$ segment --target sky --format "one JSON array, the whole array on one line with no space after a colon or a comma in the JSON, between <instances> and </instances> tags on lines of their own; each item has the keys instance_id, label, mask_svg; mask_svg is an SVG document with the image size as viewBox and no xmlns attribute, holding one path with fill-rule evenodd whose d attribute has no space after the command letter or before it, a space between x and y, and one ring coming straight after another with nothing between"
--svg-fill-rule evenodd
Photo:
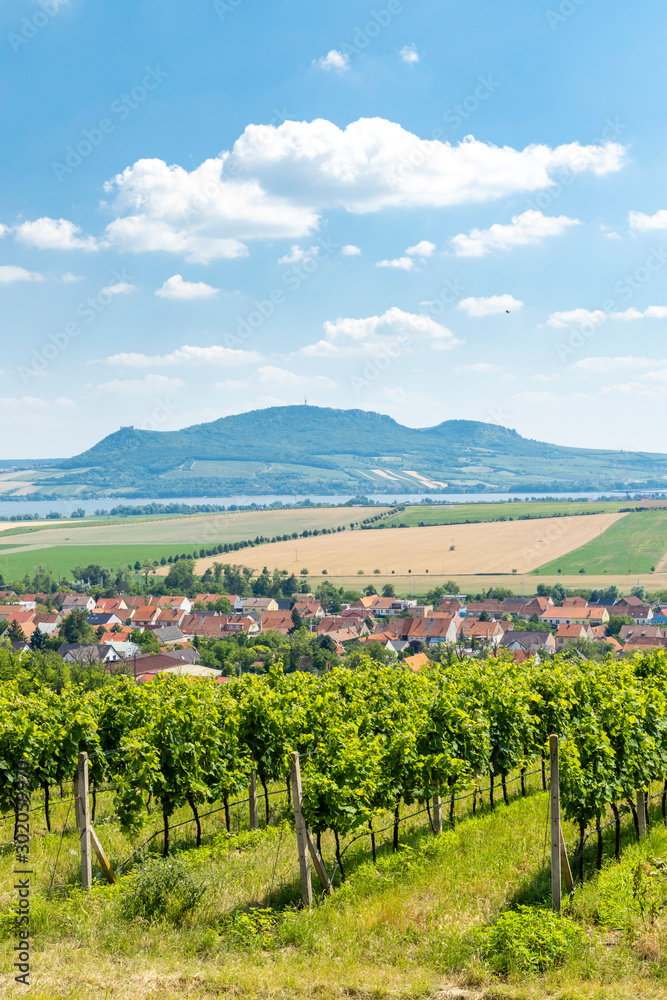
<instances>
[{"instance_id":1,"label":"sky","mask_svg":"<svg viewBox=\"0 0 667 1000\"><path fill-rule=\"evenodd\" d=\"M660 434L667 390L667 146L664 43L667 8L656 0L637 5L603 0L339 0L331 5L293 0L113 0L4 0L0 8L0 331L0 420L8 427L0 459L73 456L124 425L167 431L259 407L300 403L378 411L414 428L457 418L510 426L526 437L572 446L664 451Z\"/></svg>"}]
</instances>

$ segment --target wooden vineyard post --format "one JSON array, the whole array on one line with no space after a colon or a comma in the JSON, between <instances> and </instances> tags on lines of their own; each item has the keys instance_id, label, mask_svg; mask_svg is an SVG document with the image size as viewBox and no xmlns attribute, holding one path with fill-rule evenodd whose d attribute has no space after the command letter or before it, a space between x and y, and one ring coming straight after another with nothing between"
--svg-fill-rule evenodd
<instances>
[{"instance_id":1,"label":"wooden vineyard post","mask_svg":"<svg viewBox=\"0 0 667 1000\"><path fill-rule=\"evenodd\" d=\"M100 842L93 827L91 825L89 828L92 847L97 857L101 867L109 883L116 884L116 878Z\"/></svg>"},{"instance_id":2,"label":"wooden vineyard post","mask_svg":"<svg viewBox=\"0 0 667 1000\"><path fill-rule=\"evenodd\" d=\"M551 841L551 872L552 908L554 912L561 913L561 839L560 816L559 777L559 744L557 735L551 735L549 739L550 749L550 819Z\"/></svg>"},{"instance_id":3,"label":"wooden vineyard post","mask_svg":"<svg viewBox=\"0 0 667 1000\"><path fill-rule=\"evenodd\" d=\"M258 811L257 788L257 780L256 769L251 770L249 793L249 818L250 828L254 830L258 830Z\"/></svg>"},{"instance_id":4,"label":"wooden vineyard post","mask_svg":"<svg viewBox=\"0 0 667 1000\"><path fill-rule=\"evenodd\" d=\"M308 907L312 907L313 901L310 867L308 853L307 829L302 812L302 792L299 757L298 752L291 752L290 757L290 776L292 787L292 795L294 812L301 885L303 904Z\"/></svg>"},{"instance_id":5,"label":"wooden vineyard post","mask_svg":"<svg viewBox=\"0 0 667 1000\"><path fill-rule=\"evenodd\" d=\"M433 814L433 821L434 831L436 835L442 833L442 807L438 780L433 782L435 791L432 800Z\"/></svg>"},{"instance_id":6,"label":"wooden vineyard post","mask_svg":"<svg viewBox=\"0 0 667 1000\"><path fill-rule=\"evenodd\" d=\"M645 795L644 790L636 789L636 808L638 824L639 839L643 839L646 835L646 818Z\"/></svg>"},{"instance_id":7,"label":"wooden vineyard post","mask_svg":"<svg viewBox=\"0 0 667 1000\"><path fill-rule=\"evenodd\" d=\"M88 754L81 751L78 756L77 777L75 795L75 804L78 832L79 830L80 844L82 885L85 890L89 890L92 883L92 869L91 846L89 800L88 773Z\"/></svg>"},{"instance_id":8,"label":"wooden vineyard post","mask_svg":"<svg viewBox=\"0 0 667 1000\"><path fill-rule=\"evenodd\" d=\"M562 874L568 894L572 894L574 890L574 883L562 830L562 826L560 829L560 850Z\"/></svg>"}]
</instances>

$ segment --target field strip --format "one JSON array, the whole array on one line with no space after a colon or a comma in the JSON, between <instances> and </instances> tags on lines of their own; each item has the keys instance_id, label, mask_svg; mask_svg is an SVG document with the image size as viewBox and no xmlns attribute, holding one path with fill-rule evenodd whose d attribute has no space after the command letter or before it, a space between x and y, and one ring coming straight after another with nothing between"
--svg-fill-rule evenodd
<instances>
[{"instance_id":1,"label":"field strip","mask_svg":"<svg viewBox=\"0 0 667 1000\"><path fill-rule=\"evenodd\" d=\"M206 558L197 561L197 572L201 573L215 562L236 561L259 570L264 567L284 569L298 573L303 569L319 576L325 568L330 576L352 576L362 570L366 576L378 568L383 575L408 573L442 575L462 574L527 573L597 537L625 514L608 513L521 521L432 526L423 528L387 529L347 532L263 545L231 556Z\"/></svg>"}]
</instances>

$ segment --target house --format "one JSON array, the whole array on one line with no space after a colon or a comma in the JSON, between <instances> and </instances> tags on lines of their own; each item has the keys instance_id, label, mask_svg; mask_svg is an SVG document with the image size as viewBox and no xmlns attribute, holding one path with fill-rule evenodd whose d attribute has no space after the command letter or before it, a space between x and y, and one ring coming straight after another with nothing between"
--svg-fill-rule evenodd
<instances>
[{"instance_id":1,"label":"house","mask_svg":"<svg viewBox=\"0 0 667 1000\"><path fill-rule=\"evenodd\" d=\"M94 644L62 643L58 649L58 655L62 657L65 662L75 662L88 665L100 663L109 663L121 660L120 656L112 646L107 644Z\"/></svg>"},{"instance_id":2,"label":"house","mask_svg":"<svg viewBox=\"0 0 667 1000\"><path fill-rule=\"evenodd\" d=\"M661 607L658 611L654 611L653 617L651 620L652 624L662 626L667 625L667 609Z\"/></svg>"},{"instance_id":3,"label":"house","mask_svg":"<svg viewBox=\"0 0 667 1000\"><path fill-rule=\"evenodd\" d=\"M473 619L465 619L462 624L461 631L461 636L463 640L469 640L473 643L477 643L490 644L493 648L497 648L504 634L503 630L497 621L483 622Z\"/></svg>"},{"instance_id":4,"label":"house","mask_svg":"<svg viewBox=\"0 0 667 1000\"><path fill-rule=\"evenodd\" d=\"M152 625L153 629L171 626L179 627L188 613L181 609L169 608L164 608L159 611L158 617Z\"/></svg>"},{"instance_id":5,"label":"house","mask_svg":"<svg viewBox=\"0 0 667 1000\"><path fill-rule=\"evenodd\" d=\"M156 606L143 605L132 609L129 617L133 628L146 628L157 622L161 610Z\"/></svg>"},{"instance_id":6,"label":"house","mask_svg":"<svg viewBox=\"0 0 667 1000\"><path fill-rule=\"evenodd\" d=\"M19 598L19 602L23 609L33 611L35 610L38 602L39 595L33 594L24 594Z\"/></svg>"},{"instance_id":7,"label":"house","mask_svg":"<svg viewBox=\"0 0 667 1000\"><path fill-rule=\"evenodd\" d=\"M111 643L116 646L120 643L126 643L130 640L130 636L132 631L131 627L127 626L122 626L119 630L115 631L110 630L103 633L98 640L100 644Z\"/></svg>"},{"instance_id":8,"label":"house","mask_svg":"<svg viewBox=\"0 0 667 1000\"><path fill-rule=\"evenodd\" d=\"M538 616L540 621L557 626L586 623L598 625L609 622L609 615L605 607L584 606L586 607L571 606L567 607L550 607Z\"/></svg>"},{"instance_id":9,"label":"house","mask_svg":"<svg viewBox=\"0 0 667 1000\"><path fill-rule=\"evenodd\" d=\"M555 634L555 640L557 651L561 650L570 643L579 639L584 639L589 640L593 639L590 627L583 623L565 624L559 626Z\"/></svg>"},{"instance_id":10,"label":"house","mask_svg":"<svg viewBox=\"0 0 667 1000\"><path fill-rule=\"evenodd\" d=\"M144 654L136 657L131 663L132 671L137 681L142 682L153 678L157 674L167 670L171 672L175 666L188 666L192 665L189 658L180 656L181 651L175 651L179 656L170 653Z\"/></svg>"},{"instance_id":11,"label":"house","mask_svg":"<svg viewBox=\"0 0 667 1000\"><path fill-rule=\"evenodd\" d=\"M260 618L261 632L271 631L277 631L286 636L294 626L291 612L278 610L276 611L267 611L263 612Z\"/></svg>"},{"instance_id":12,"label":"house","mask_svg":"<svg viewBox=\"0 0 667 1000\"><path fill-rule=\"evenodd\" d=\"M576 595L571 597L567 597L563 599L562 604L563 607L587 607L587 601L581 596Z\"/></svg>"},{"instance_id":13,"label":"house","mask_svg":"<svg viewBox=\"0 0 667 1000\"><path fill-rule=\"evenodd\" d=\"M181 642L184 638L184 634L178 626L165 626L153 630L153 633L160 645L172 644Z\"/></svg>"},{"instance_id":14,"label":"house","mask_svg":"<svg viewBox=\"0 0 667 1000\"><path fill-rule=\"evenodd\" d=\"M433 665L426 653L421 652L405 658L403 662L405 666L414 672L419 672L424 668Z\"/></svg>"},{"instance_id":15,"label":"house","mask_svg":"<svg viewBox=\"0 0 667 1000\"><path fill-rule=\"evenodd\" d=\"M155 604L161 609L172 608L186 613L190 613L192 606L190 600L184 596L163 596L158 598Z\"/></svg>"},{"instance_id":16,"label":"house","mask_svg":"<svg viewBox=\"0 0 667 1000\"><path fill-rule=\"evenodd\" d=\"M365 620L352 617L332 616L325 616L317 626L316 630L318 634L332 633L342 629L348 630L353 637L357 638L361 636L370 634L370 630Z\"/></svg>"},{"instance_id":17,"label":"house","mask_svg":"<svg viewBox=\"0 0 667 1000\"><path fill-rule=\"evenodd\" d=\"M369 596L364 596L355 601L351 608L358 608L371 610L378 599L378 595L367 595Z\"/></svg>"},{"instance_id":18,"label":"house","mask_svg":"<svg viewBox=\"0 0 667 1000\"><path fill-rule=\"evenodd\" d=\"M500 641L500 646L511 651L522 651L531 654L538 650L550 653L556 652L557 644L553 634L549 631L545 632L510 629L504 633Z\"/></svg>"},{"instance_id":19,"label":"house","mask_svg":"<svg viewBox=\"0 0 667 1000\"><path fill-rule=\"evenodd\" d=\"M28 610L22 610L21 605L9 606L4 605L0 609L0 620L6 621L10 623L17 622L23 626L33 621L36 612Z\"/></svg>"},{"instance_id":20,"label":"house","mask_svg":"<svg viewBox=\"0 0 667 1000\"><path fill-rule=\"evenodd\" d=\"M121 625L123 620L113 613L100 613L94 611L87 616L87 622L91 627L96 628L103 626L106 628L110 628L116 624Z\"/></svg>"},{"instance_id":21,"label":"house","mask_svg":"<svg viewBox=\"0 0 667 1000\"><path fill-rule=\"evenodd\" d=\"M424 618L412 618L410 628L407 635L407 642L419 642L429 648L445 643L451 644L455 643L462 625L462 620L458 614L444 615L437 614Z\"/></svg>"},{"instance_id":22,"label":"house","mask_svg":"<svg viewBox=\"0 0 667 1000\"><path fill-rule=\"evenodd\" d=\"M626 614L636 625L644 625L652 623L654 617L652 607L640 603L637 605L632 605L627 607Z\"/></svg>"},{"instance_id":23,"label":"house","mask_svg":"<svg viewBox=\"0 0 667 1000\"><path fill-rule=\"evenodd\" d=\"M549 608L555 606L551 597L538 596L526 602L518 615L523 619L528 619L535 615L540 616Z\"/></svg>"},{"instance_id":24,"label":"house","mask_svg":"<svg viewBox=\"0 0 667 1000\"><path fill-rule=\"evenodd\" d=\"M87 614L95 610L95 599L84 594L65 594L63 598L62 611L65 616L75 610L84 610Z\"/></svg>"},{"instance_id":25,"label":"house","mask_svg":"<svg viewBox=\"0 0 667 1000\"><path fill-rule=\"evenodd\" d=\"M128 610L128 606L123 598L99 598L96 603L94 611L102 613L114 613L119 615L123 619L129 617L118 613Z\"/></svg>"},{"instance_id":26,"label":"house","mask_svg":"<svg viewBox=\"0 0 667 1000\"><path fill-rule=\"evenodd\" d=\"M392 598L385 598L379 597L371 610L374 616L380 618L387 617L393 613L392 609L394 602Z\"/></svg>"},{"instance_id":27,"label":"house","mask_svg":"<svg viewBox=\"0 0 667 1000\"><path fill-rule=\"evenodd\" d=\"M659 625L653 623L650 625L626 624L621 626L619 637L622 642L626 642L633 637L650 638L664 638L664 632Z\"/></svg>"},{"instance_id":28,"label":"house","mask_svg":"<svg viewBox=\"0 0 667 1000\"><path fill-rule=\"evenodd\" d=\"M324 617L325 613L324 609L318 601L313 600L308 602L301 602L297 601L294 605L294 607L298 612L302 619L319 618Z\"/></svg>"},{"instance_id":29,"label":"house","mask_svg":"<svg viewBox=\"0 0 667 1000\"><path fill-rule=\"evenodd\" d=\"M623 652L628 654L638 652L644 652L651 649L660 649L667 650L667 638L654 637L632 636L625 644L623 648Z\"/></svg>"},{"instance_id":30,"label":"house","mask_svg":"<svg viewBox=\"0 0 667 1000\"><path fill-rule=\"evenodd\" d=\"M57 630L62 619L61 613L56 612L49 614L36 614L33 619L33 623L39 631L47 635L53 635Z\"/></svg>"},{"instance_id":31,"label":"house","mask_svg":"<svg viewBox=\"0 0 667 1000\"><path fill-rule=\"evenodd\" d=\"M266 611L278 611L278 605L276 600L272 598L260 597L252 597L245 599L243 605L243 614L251 611L255 611L261 614Z\"/></svg>"}]
</instances>

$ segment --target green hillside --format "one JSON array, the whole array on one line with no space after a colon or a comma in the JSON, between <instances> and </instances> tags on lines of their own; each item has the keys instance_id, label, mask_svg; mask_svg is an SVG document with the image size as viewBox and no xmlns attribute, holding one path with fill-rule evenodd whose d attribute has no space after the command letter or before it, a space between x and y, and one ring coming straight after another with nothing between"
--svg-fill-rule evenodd
<instances>
[{"instance_id":1,"label":"green hillside","mask_svg":"<svg viewBox=\"0 0 667 1000\"><path fill-rule=\"evenodd\" d=\"M311 493L390 492L421 494L449 490L456 492L505 491L540 492L576 490L658 488L667 486L667 455L568 448L524 438L511 429L475 421L449 420L430 428L407 428L385 415L363 410L344 410L306 406L269 407L174 431L147 431L125 426L84 452L49 469L0 474L0 491L5 480L8 492L32 490L31 496L156 496L282 493L302 496Z\"/></svg>"}]
</instances>

